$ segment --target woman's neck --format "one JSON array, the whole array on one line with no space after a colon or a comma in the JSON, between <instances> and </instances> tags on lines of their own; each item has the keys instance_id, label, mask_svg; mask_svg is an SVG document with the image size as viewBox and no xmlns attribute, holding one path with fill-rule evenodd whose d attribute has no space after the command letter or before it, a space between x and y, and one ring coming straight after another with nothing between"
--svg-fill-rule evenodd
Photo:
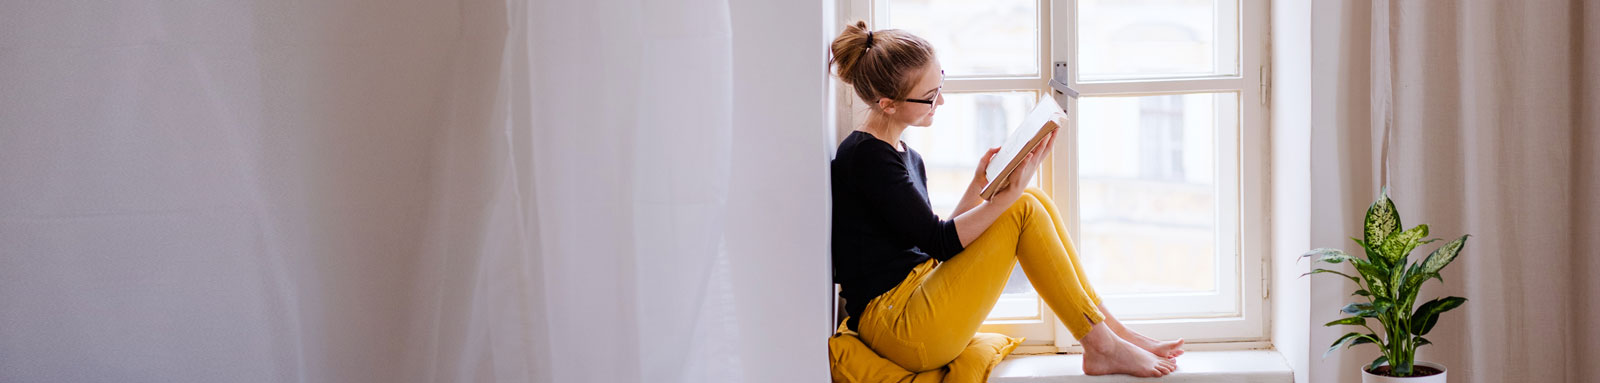
<instances>
[{"instance_id":1,"label":"woman's neck","mask_svg":"<svg viewBox=\"0 0 1600 383\"><path fill-rule=\"evenodd\" d=\"M900 136L908 125L890 120L876 113L869 115L867 120L860 130L864 132L868 133L881 140L888 143L898 151L904 151L904 149L900 144Z\"/></svg>"}]
</instances>

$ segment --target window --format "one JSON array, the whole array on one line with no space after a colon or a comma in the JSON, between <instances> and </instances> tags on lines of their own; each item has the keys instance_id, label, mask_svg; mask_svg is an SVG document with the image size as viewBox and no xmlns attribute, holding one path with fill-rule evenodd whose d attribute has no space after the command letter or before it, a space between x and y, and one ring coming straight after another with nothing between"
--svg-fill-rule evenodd
<instances>
[{"instance_id":1,"label":"window","mask_svg":"<svg viewBox=\"0 0 1600 383\"><path fill-rule=\"evenodd\" d=\"M930 40L946 70L946 102L932 127L908 129L902 138L924 155L935 212L948 216L973 174L979 154L1000 143L1041 94L1055 94L1070 115L1053 154L1034 183L1053 195L1062 209L1091 280L1116 315L1141 332L1163 338L1184 337L1192 343L1255 342L1265 339L1263 263L1266 246L1266 146L1264 92L1265 1L1255 0L842 0L841 24L867 19L874 29L902 28ZM1019 267L1013 274L983 330L1029 337L1025 347L1075 349L1072 337L1041 302ZM840 89L844 127L853 128L865 121L866 109L847 89ZM1071 100L1050 90L1052 76L1083 93Z\"/></svg>"}]
</instances>

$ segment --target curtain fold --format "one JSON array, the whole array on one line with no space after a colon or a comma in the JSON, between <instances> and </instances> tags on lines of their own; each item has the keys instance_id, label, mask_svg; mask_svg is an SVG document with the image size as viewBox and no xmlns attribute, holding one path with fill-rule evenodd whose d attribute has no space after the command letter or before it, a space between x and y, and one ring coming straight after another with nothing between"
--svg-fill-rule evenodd
<instances>
[{"instance_id":1,"label":"curtain fold","mask_svg":"<svg viewBox=\"0 0 1600 383\"><path fill-rule=\"evenodd\" d=\"M13 382L472 382L819 381L826 376L825 336L829 321L826 164L830 147L822 4L709 0L641 1L462 0L441 2L344 0L316 2L243 1L203 3L68 0L4 5L0 17L0 294L0 381ZM735 24L750 38L735 44ZM792 331L813 322L817 332Z\"/></svg>"},{"instance_id":2,"label":"curtain fold","mask_svg":"<svg viewBox=\"0 0 1600 383\"><path fill-rule=\"evenodd\" d=\"M1378 0L1331 5L1327 24L1313 28L1339 43L1314 46L1313 56L1330 57L1329 61L1314 60L1314 73L1336 74L1335 83L1313 91L1323 97L1312 101L1333 112L1316 127L1327 140L1315 143L1314 177L1333 177L1337 190L1325 197L1337 202L1337 219L1314 228L1313 246L1345 246L1379 187L1388 186L1407 226L1427 222L1435 238L1473 234L1460 258L1444 271L1444 284L1428 284L1421 297L1456 295L1468 298L1468 304L1443 316L1418 357L1447 364L1453 382L1588 381L1600 371L1582 357L1600 349L1600 333L1589 323L1600 318L1592 308L1600 306L1600 285L1590 273L1600 268L1595 232L1600 232L1600 191L1599 134L1600 60L1600 6L1576 0L1442 2ZM1359 382L1359 367L1377 355L1374 349L1358 347L1314 365L1314 381ZM1348 282L1313 280L1313 308L1352 291ZM1316 327L1335 313L1313 309L1313 346L1331 341L1342 329Z\"/></svg>"}]
</instances>

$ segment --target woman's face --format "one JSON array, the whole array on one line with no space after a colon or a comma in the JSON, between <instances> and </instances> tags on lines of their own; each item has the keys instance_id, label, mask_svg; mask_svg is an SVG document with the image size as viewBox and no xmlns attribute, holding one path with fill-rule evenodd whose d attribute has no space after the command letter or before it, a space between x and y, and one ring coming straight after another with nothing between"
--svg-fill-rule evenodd
<instances>
[{"instance_id":1,"label":"woman's face","mask_svg":"<svg viewBox=\"0 0 1600 383\"><path fill-rule=\"evenodd\" d=\"M936 58L922 70L918 80L908 96L906 101L895 103L893 108L885 111L891 119L913 126L921 126L925 127L931 125L934 114L939 105L945 102L942 94L943 76L942 67Z\"/></svg>"}]
</instances>

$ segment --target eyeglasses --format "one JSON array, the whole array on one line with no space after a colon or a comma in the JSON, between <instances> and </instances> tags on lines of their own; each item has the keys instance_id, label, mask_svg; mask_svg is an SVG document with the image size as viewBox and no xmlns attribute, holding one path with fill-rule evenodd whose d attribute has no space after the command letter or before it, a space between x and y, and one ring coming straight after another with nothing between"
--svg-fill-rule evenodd
<instances>
[{"instance_id":1,"label":"eyeglasses","mask_svg":"<svg viewBox=\"0 0 1600 383\"><path fill-rule=\"evenodd\" d=\"M940 86L935 89L933 96L928 99L907 99L904 101L910 102L931 105L935 104L936 100L940 97L942 93L942 89L944 81L944 73L941 69L941 75Z\"/></svg>"}]
</instances>

